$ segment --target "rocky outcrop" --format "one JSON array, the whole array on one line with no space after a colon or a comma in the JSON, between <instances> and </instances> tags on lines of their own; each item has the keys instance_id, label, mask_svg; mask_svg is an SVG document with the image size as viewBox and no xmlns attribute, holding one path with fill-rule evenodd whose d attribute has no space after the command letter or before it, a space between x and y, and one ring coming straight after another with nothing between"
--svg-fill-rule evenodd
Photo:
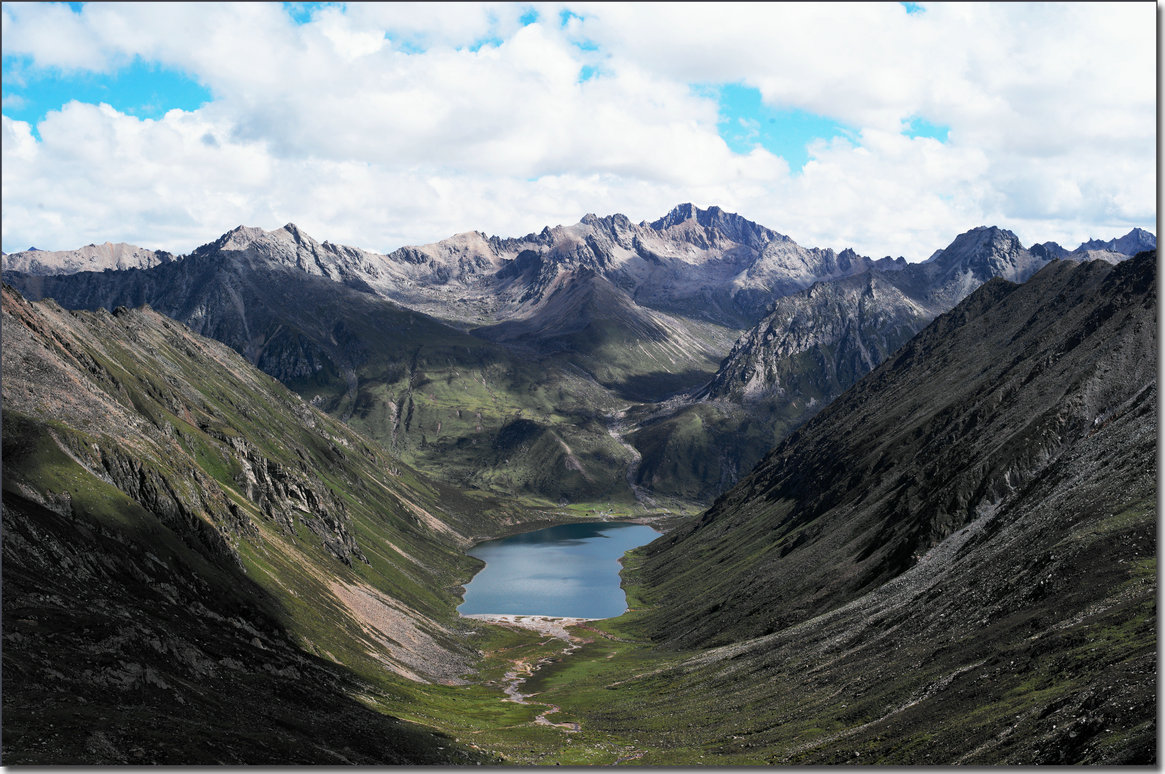
<instances>
[{"instance_id":1,"label":"rocky outcrop","mask_svg":"<svg viewBox=\"0 0 1165 774\"><path fill-rule=\"evenodd\" d=\"M154 466L130 455L120 448L107 446L98 450L101 469L110 482L149 512L155 515L163 525L190 542L192 547L214 559L228 559L241 568L241 560L219 530L256 538L258 532L245 513L227 499L214 482L192 467L180 464L170 475L165 475Z\"/></svg>"},{"instance_id":2,"label":"rocky outcrop","mask_svg":"<svg viewBox=\"0 0 1165 774\"><path fill-rule=\"evenodd\" d=\"M643 457L638 484L669 494L694 493L714 497L747 473L773 445L881 363L933 319L992 277L1022 282L1049 259L1023 249L1016 235L1002 229L979 227L957 237L952 244L923 263L912 264L884 259L873 263L847 250L810 265L778 240L764 248L769 260L783 268L784 276L810 277L820 270L838 275L771 300L765 317L737 340L711 380L670 409L672 416L654 415L631 440ZM704 467L698 475L662 472L670 468L665 458L676 458L678 438L691 435L695 426L706 457L718 458L723 464ZM717 417L713 423L706 421L712 411Z\"/></svg>"},{"instance_id":3,"label":"rocky outcrop","mask_svg":"<svg viewBox=\"0 0 1165 774\"><path fill-rule=\"evenodd\" d=\"M821 406L870 371L921 329L932 318L927 307L909 297L880 273L870 272L843 280L817 284L808 290L778 299L765 319L736 342L713 380L698 396L714 399L729 399L746 404L765 397L815 399Z\"/></svg>"},{"instance_id":4,"label":"rocky outcrop","mask_svg":"<svg viewBox=\"0 0 1165 774\"><path fill-rule=\"evenodd\" d=\"M264 457L248 440L236 435L218 436L232 449L241 471L234 477L239 491L257 505L264 517L273 520L287 534L294 534L297 521L301 522L322 541L325 548L340 561L350 565L354 558L367 564L367 560L350 531L350 518L346 506L323 485L309 476L304 463L298 471Z\"/></svg>"}]
</instances>

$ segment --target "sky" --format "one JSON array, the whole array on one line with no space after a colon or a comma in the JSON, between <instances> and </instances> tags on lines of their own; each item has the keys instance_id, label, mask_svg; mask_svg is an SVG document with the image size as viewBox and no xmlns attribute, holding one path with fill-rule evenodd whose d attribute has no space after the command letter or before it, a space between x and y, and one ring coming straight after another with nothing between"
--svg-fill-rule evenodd
<instances>
[{"instance_id":1,"label":"sky","mask_svg":"<svg viewBox=\"0 0 1165 774\"><path fill-rule=\"evenodd\" d=\"M807 245L922 260L974 226L995 225L1014 231L1025 245L1051 240L1071 248L1090 238L1110 239L1138 226L1156 232L1156 3L645 3L236 3L99 3L2 3L2 152L0 204L3 250L66 249L112 240L183 254L241 224L273 229L292 221L316 238L382 252L475 230L507 238L578 222L586 213L652 221L683 201L733 211Z\"/></svg>"}]
</instances>

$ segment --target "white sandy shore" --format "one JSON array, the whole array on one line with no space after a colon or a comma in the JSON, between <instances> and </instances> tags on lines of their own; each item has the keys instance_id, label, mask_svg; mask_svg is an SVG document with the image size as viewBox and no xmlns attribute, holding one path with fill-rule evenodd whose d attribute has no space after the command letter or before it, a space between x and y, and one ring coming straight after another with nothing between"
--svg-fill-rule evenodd
<instances>
[{"instance_id":1,"label":"white sandy shore","mask_svg":"<svg viewBox=\"0 0 1165 774\"><path fill-rule=\"evenodd\" d=\"M532 629L542 634L556 637L571 642L571 635L566 631L566 627L578 625L582 623L599 619L587 618L558 617L537 615L507 614L470 614L462 617L495 623L519 626L525 628Z\"/></svg>"}]
</instances>

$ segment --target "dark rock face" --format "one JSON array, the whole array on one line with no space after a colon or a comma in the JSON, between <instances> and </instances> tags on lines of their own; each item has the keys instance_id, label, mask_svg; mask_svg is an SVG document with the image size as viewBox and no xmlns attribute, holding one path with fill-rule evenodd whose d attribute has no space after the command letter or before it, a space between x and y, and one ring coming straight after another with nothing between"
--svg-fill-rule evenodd
<instances>
[{"instance_id":1,"label":"dark rock face","mask_svg":"<svg viewBox=\"0 0 1165 774\"><path fill-rule=\"evenodd\" d=\"M220 561L224 560L241 567L238 557L223 532L256 536L258 532L250 520L231 504L204 474L192 466L181 465L178 475L197 481L196 486L182 494L176 492L172 480L148 463L134 457L117 447L99 448L100 466L111 483L152 514L175 533L193 538L193 548ZM199 513L211 514L218 524L213 526L199 517Z\"/></svg>"},{"instance_id":2,"label":"dark rock face","mask_svg":"<svg viewBox=\"0 0 1165 774\"><path fill-rule=\"evenodd\" d=\"M1062 259L1067 258L1070 254L1068 251L1057 243L1049 241L1047 242L1033 245L1030 249L1031 253L1041 259L1047 261Z\"/></svg>"},{"instance_id":3,"label":"dark rock face","mask_svg":"<svg viewBox=\"0 0 1165 774\"><path fill-rule=\"evenodd\" d=\"M1046 262L1024 250L1013 233L994 228L981 227L959 236L951 245L920 264L908 264L893 272L869 271L861 275L828 281L774 301L766 317L734 345L705 394L712 398L754 399L771 394L813 397L820 407L875 367L938 314L945 311L988 280L998 277L1021 283ZM783 385L791 378L805 381L793 390ZM808 367L804 359L822 367Z\"/></svg>"},{"instance_id":4,"label":"dark rock face","mask_svg":"<svg viewBox=\"0 0 1165 774\"><path fill-rule=\"evenodd\" d=\"M819 284L807 290L777 300L766 318L737 341L704 394L712 398L730 398L745 403L770 395L816 399L822 405L877 366L930 321L929 309L906 295L880 273L870 272L839 281ZM808 358L821 367L810 368L803 362Z\"/></svg>"},{"instance_id":5,"label":"dark rock face","mask_svg":"<svg viewBox=\"0 0 1165 774\"><path fill-rule=\"evenodd\" d=\"M367 559L351 534L350 519L346 506L328 490L310 477L307 464L301 462L298 470L268 459L246 440L238 436L220 436L233 450L240 469L235 479L241 493L260 507L264 516L278 523L285 532L293 532L297 519L320 539L325 548L343 563L351 565L353 559L368 563Z\"/></svg>"}]
</instances>

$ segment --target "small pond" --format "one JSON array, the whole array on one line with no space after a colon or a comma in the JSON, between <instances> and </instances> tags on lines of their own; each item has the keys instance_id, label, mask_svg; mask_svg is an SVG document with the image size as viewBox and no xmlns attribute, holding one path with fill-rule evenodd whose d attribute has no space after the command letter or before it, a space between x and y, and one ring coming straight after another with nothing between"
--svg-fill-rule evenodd
<instances>
[{"instance_id":1,"label":"small pond","mask_svg":"<svg viewBox=\"0 0 1165 774\"><path fill-rule=\"evenodd\" d=\"M486 565L466 587L465 600L458 609L461 614L513 614L589 618L605 618L620 615L626 610L626 598L620 584L618 561L626 551L652 541L661 534L650 527L636 524L600 522L561 525L482 543L469 550L469 554L485 561Z\"/></svg>"}]
</instances>

